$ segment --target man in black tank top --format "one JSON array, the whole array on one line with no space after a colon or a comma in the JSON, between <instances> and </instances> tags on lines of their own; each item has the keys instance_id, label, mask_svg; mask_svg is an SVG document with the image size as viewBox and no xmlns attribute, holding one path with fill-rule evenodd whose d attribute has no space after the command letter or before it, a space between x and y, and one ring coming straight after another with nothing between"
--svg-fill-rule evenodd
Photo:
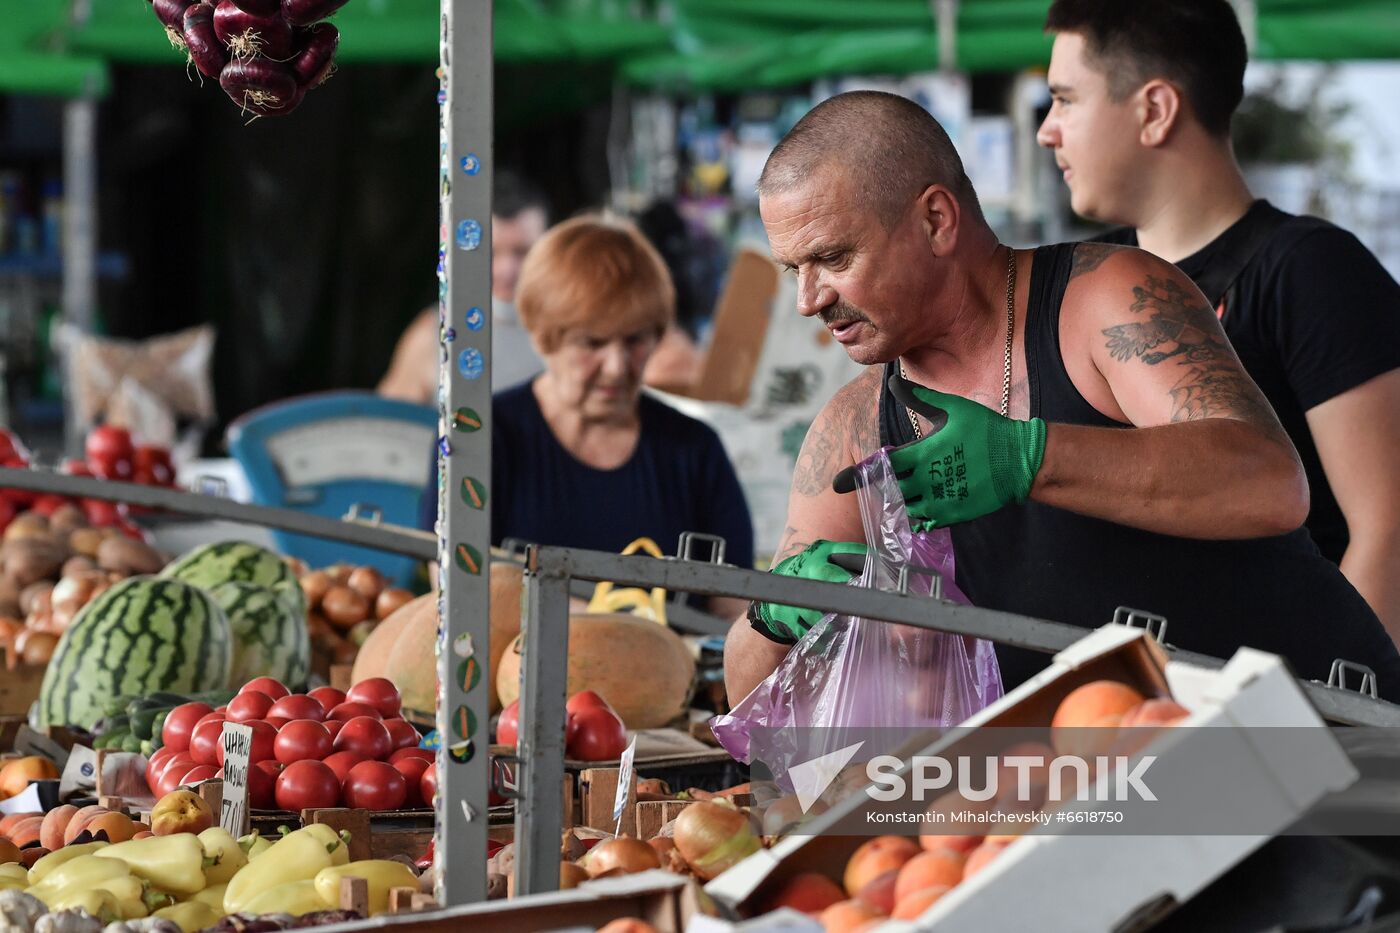
<instances>
[{"instance_id":1,"label":"man in black tank top","mask_svg":"<svg viewBox=\"0 0 1400 933\"><path fill-rule=\"evenodd\" d=\"M773 150L759 182L760 210L775 258L797 276L798 313L820 318L853 359L870 367L828 401L809 431L795 468L786 529L775 571L820 579L836 579L829 555L864 547L856 498L833 490L835 476L890 443L912 522L951 527L958 585L974 604L1091 628L1108 623L1122 604L1169 618L1171 643L1225 659L1243 644L1285 656L1301 677L1323 677L1339 656L1374 667L1382 694L1400 695L1400 656L1365 602L1299 529L1309 507L1303 470L1272 409L1242 368L1210 307L1190 280L1170 264L1136 248L1069 244L1019 253L999 244L984 219L954 147L936 121L908 99L875 92L851 92L818 104ZM726 687L734 703L768 675L815 618L811 611L758 603L733 627L726 646ZM998 648L1004 681L1013 687L1045 665L1045 655ZM897 403L886 386L901 371L917 388ZM947 415L936 425L914 413L931 400Z\"/></svg>"},{"instance_id":2,"label":"man in black tank top","mask_svg":"<svg viewBox=\"0 0 1400 933\"><path fill-rule=\"evenodd\" d=\"M1355 236L1322 220L1288 214L1252 196L1232 152L1229 123L1242 95L1247 48L1232 5L1225 0L1057 0L1049 9L1046 29L1056 35L1048 77L1053 103L1038 135L1041 144L1054 150L1078 215L1125 226L1099 239L1144 248L1173 262L1194 280L1218 315L1246 370L1270 402L1299 454L1312 492L1307 527L1324 556L1336 564L1372 606L1394 640L1400 640L1400 393L1400 286Z\"/></svg>"}]
</instances>

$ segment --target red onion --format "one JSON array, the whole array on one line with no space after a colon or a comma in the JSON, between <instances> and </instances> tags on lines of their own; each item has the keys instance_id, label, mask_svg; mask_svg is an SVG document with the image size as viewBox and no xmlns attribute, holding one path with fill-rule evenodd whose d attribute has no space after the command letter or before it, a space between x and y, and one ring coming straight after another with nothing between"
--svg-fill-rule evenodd
<instances>
[{"instance_id":1,"label":"red onion","mask_svg":"<svg viewBox=\"0 0 1400 933\"><path fill-rule=\"evenodd\" d=\"M228 49L218 40L213 27L214 6L208 2L200 2L189 7L185 14L182 34L188 50L189 57L202 75L218 78L230 60Z\"/></svg>"},{"instance_id":2,"label":"red onion","mask_svg":"<svg viewBox=\"0 0 1400 933\"><path fill-rule=\"evenodd\" d=\"M290 112L299 104L304 92L297 86L295 78L287 66L265 59L234 60L226 66L220 76L220 85L229 97L243 110L259 116L283 115Z\"/></svg>"},{"instance_id":3,"label":"red onion","mask_svg":"<svg viewBox=\"0 0 1400 933\"><path fill-rule=\"evenodd\" d=\"M232 0L219 0L212 19L216 37L227 46L234 59L261 57L283 62L293 54L294 34L292 27L280 15L258 16L245 12Z\"/></svg>"},{"instance_id":4,"label":"red onion","mask_svg":"<svg viewBox=\"0 0 1400 933\"><path fill-rule=\"evenodd\" d=\"M281 0L231 0L234 4L244 11L255 16L269 16L276 15L280 12Z\"/></svg>"},{"instance_id":5,"label":"red onion","mask_svg":"<svg viewBox=\"0 0 1400 933\"><path fill-rule=\"evenodd\" d=\"M194 4L195 0L154 0L152 6L159 20L169 29L180 31L183 26L183 18L187 8Z\"/></svg>"},{"instance_id":6,"label":"red onion","mask_svg":"<svg viewBox=\"0 0 1400 933\"><path fill-rule=\"evenodd\" d=\"M339 43L339 30L331 23L319 23L300 31L301 50L292 61L292 67L299 84L304 87L317 87L328 78L333 66L333 57Z\"/></svg>"},{"instance_id":7,"label":"red onion","mask_svg":"<svg viewBox=\"0 0 1400 933\"><path fill-rule=\"evenodd\" d=\"M282 16L294 26L305 26L324 20L345 4L349 0L282 0Z\"/></svg>"}]
</instances>

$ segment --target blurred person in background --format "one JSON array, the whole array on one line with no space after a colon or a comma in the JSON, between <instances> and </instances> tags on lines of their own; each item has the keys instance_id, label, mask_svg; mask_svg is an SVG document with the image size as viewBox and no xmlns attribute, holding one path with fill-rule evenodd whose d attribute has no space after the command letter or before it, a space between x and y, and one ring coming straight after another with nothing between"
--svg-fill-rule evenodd
<instances>
[{"instance_id":1,"label":"blurred person in background","mask_svg":"<svg viewBox=\"0 0 1400 933\"><path fill-rule=\"evenodd\" d=\"M1077 215L1125 227L1099 238L1105 243L1138 246L1174 263L1196 283L1214 308L1244 367L1269 400L1299 455L1311 490L1307 527L1322 554L1340 567L1400 644L1400 305L1400 287L1355 236L1323 220L1286 213L1252 196L1233 153L1230 120L1242 99L1247 50L1239 22L1228 0L1055 0L1048 12L1046 27L1055 37L1048 79L1053 104L1039 132L1040 144L1054 151ZM1099 263L1117 247L1103 246L1082 261ZM1138 353L1146 360L1163 335L1150 336Z\"/></svg>"},{"instance_id":2,"label":"blurred person in background","mask_svg":"<svg viewBox=\"0 0 1400 933\"><path fill-rule=\"evenodd\" d=\"M724 537L727 561L741 567L753 566L753 530L744 494L719 438L711 428L644 393L642 373L675 315L675 292L667 269L657 252L632 223L591 215L573 218L550 229L529 253L521 270L516 299L520 318L544 360L544 371L530 381L496 393L493 399L492 544L511 538L541 544L618 552L639 536L652 538L665 552L673 553L682 532L695 531ZM433 528L436 516L435 487L424 498L420 527ZM710 611L732 616L743 609L742 601L711 599Z\"/></svg>"},{"instance_id":3,"label":"blurred person in background","mask_svg":"<svg viewBox=\"0 0 1400 933\"><path fill-rule=\"evenodd\" d=\"M547 228L548 215L545 197L535 186L511 170L498 170L494 178L491 233L492 255L492 334L491 375L493 388L504 388L524 382L542 371L542 363L518 317L514 304L518 280L526 254ZM419 313L397 342L389 368L376 390L380 395L423 404L434 404L438 390L439 309L434 305Z\"/></svg>"}]
</instances>

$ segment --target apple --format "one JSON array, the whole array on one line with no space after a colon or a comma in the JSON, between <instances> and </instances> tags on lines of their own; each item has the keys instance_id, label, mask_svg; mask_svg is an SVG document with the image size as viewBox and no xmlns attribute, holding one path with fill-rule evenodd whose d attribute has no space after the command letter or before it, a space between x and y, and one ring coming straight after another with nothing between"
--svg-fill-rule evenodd
<instances>
[{"instance_id":1,"label":"apple","mask_svg":"<svg viewBox=\"0 0 1400 933\"><path fill-rule=\"evenodd\" d=\"M192 791L180 789L162 796L152 809L150 819L151 832L158 836L171 835L184 832L198 834L211 827L214 821L212 809L204 799Z\"/></svg>"}]
</instances>

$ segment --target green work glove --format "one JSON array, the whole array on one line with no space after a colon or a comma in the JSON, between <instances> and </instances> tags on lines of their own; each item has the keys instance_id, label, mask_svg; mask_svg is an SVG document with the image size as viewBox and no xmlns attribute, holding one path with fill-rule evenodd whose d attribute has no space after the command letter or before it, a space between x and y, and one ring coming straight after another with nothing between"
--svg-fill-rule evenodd
<instances>
[{"instance_id":1,"label":"green work glove","mask_svg":"<svg viewBox=\"0 0 1400 933\"><path fill-rule=\"evenodd\" d=\"M1046 424L1041 418L1019 421L1006 418L976 402L924 388L893 374L888 382L897 402L931 420L936 428L929 436L889 451L889 460L904 498L909 519L914 528L940 527L975 519L1026 500L1043 459L1046 440ZM855 472L843 471L833 484L839 493L855 489Z\"/></svg>"},{"instance_id":2,"label":"green work glove","mask_svg":"<svg viewBox=\"0 0 1400 933\"><path fill-rule=\"evenodd\" d=\"M772 568L773 573L827 582L845 583L858 573L864 562L867 550L865 544L849 542L833 542L818 540L799 553L783 560ZM753 602L750 607L748 618L755 629L772 640L784 643L794 643L802 638L825 614L819 610L771 603ZM839 555L847 555L843 560Z\"/></svg>"}]
</instances>

